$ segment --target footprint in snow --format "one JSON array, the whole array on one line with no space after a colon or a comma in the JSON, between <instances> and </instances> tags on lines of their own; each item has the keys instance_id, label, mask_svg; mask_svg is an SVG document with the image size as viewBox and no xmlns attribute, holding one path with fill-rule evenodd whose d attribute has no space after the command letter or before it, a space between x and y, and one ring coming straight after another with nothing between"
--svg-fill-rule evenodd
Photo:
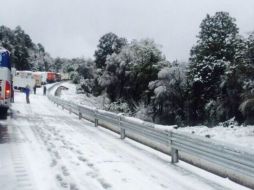
<instances>
[{"instance_id":1,"label":"footprint in snow","mask_svg":"<svg viewBox=\"0 0 254 190\"><path fill-rule=\"evenodd\" d=\"M50 165L50 167L53 167L57 165L57 161L54 159L53 159Z\"/></svg>"},{"instance_id":2,"label":"footprint in snow","mask_svg":"<svg viewBox=\"0 0 254 190\"><path fill-rule=\"evenodd\" d=\"M82 155L82 152L78 150L75 152L80 155Z\"/></svg>"},{"instance_id":3,"label":"footprint in snow","mask_svg":"<svg viewBox=\"0 0 254 190\"><path fill-rule=\"evenodd\" d=\"M68 188L68 183L65 182L60 174L57 174L56 177L57 180L63 188Z\"/></svg>"},{"instance_id":4,"label":"footprint in snow","mask_svg":"<svg viewBox=\"0 0 254 190\"><path fill-rule=\"evenodd\" d=\"M91 169L92 167L93 169L94 165L93 163L87 163L87 167L88 165Z\"/></svg>"},{"instance_id":5,"label":"footprint in snow","mask_svg":"<svg viewBox=\"0 0 254 190\"><path fill-rule=\"evenodd\" d=\"M92 177L93 178L97 178L99 176L94 172L87 172L86 175Z\"/></svg>"},{"instance_id":6,"label":"footprint in snow","mask_svg":"<svg viewBox=\"0 0 254 190\"><path fill-rule=\"evenodd\" d=\"M57 174L56 177L57 181L62 182L63 180L63 179L60 174Z\"/></svg>"},{"instance_id":7,"label":"footprint in snow","mask_svg":"<svg viewBox=\"0 0 254 190\"><path fill-rule=\"evenodd\" d=\"M79 156L78 159L83 162L86 162L88 160L83 157Z\"/></svg>"},{"instance_id":8,"label":"footprint in snow","mask_svg":"<svg viewBox=\"0 0 254 190\"><path fill-rule=\"evenodd\" d=\"M64 166L61 167L63 175L65 176L69 176L70 174L66 167Z\"/></svg>"},{"instance_id":9,"label":"footprint in snow","mask_svg":"<svg viewBox=\"0 0 254 190\"><path fill-rule=\"evenodd\" d=\"M67 182L62 182L60 183L63 188L68 188L68 186L69 186Z\"/></svg>"},{"instance_id":10,"label":"footprint in snow","mask_svg":"<svg viewBox=\"0 0 254 190\"><path fill-rule=\"evenodd\" d=\"M113 187L108 183L104 180L106 179L100 178L98 180L105 190L106 189Z\"/></svg>"},{"instance_id":11,"label":"footprint in snow","mask_svg":"<svg viewBox=\"0 0 254 190\"><path fill-rule=\"evenodd\" d=\"M76 185L77 184L72 184L71 182L70 186L70 190L79 190Z\"/></svg>"},{"instance_id":12,"label":"footprint in snow","mask_svg":"<svg viewBox=\"0 0 254 190\"><path fill-rule=\"evenodd\" d=\"M57 159L61 159L61 157L57 151L54 151L54 154Z\"/></svg>"}]
</instances>

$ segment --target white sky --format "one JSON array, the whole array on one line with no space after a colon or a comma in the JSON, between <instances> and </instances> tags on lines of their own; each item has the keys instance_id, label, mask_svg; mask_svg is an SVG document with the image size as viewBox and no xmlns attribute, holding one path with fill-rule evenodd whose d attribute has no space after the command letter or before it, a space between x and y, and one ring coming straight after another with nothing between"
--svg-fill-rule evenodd
<instances>
[{"instance_id":1,"label":"white sky","mask_svg":"<svg viewBox=\"0 0 254 190\"><path fill-rule=\"evenodd\" d=\"M199 25L208 13L213 15L217 11L228 11L232 17L235 17L241 34L245 35L249 32L254 30L254 0L124 0L26 0L0 0L2 2L0 7L0 24L13 28L19 25L29 34L35 43L42 43L48 52L54 57L58 56L71 58L83 56L86 57L92 57L98 43L99 38L104 34L108 32L113 32L122 37L126 37L130 41L133 39L150 38L154 39L157 43L162 45L162 50L169 60L188 60L190 48L196 43L196 36L199 31Z\"/></svg>"}]
</instances>

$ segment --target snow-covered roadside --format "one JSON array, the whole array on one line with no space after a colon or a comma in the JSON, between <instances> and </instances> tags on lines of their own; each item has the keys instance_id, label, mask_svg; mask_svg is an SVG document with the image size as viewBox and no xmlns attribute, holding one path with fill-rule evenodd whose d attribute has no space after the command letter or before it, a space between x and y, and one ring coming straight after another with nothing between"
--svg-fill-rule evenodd
<instances>
[{"instance_id":1,"label":"snow-covered roadside","mask_svg":"<svg viewBox=\"0 0 254 190\"><path fill-rule=\"evenodd\" d=\"M63 86L64 86L69 89L65 90L62 90L61 93L60 97L65 100L71 101L78 104L85 105L91 107L95 107L99 109L103 109L103 96L99 96L97 97L90 95L89 97L85 94L76 94L76 85L70 82L65 82L60 85ZM51 90L54 91L54 89Z\"/></svg>"},{"instance_id":2,"label":"snow-covered roadside","mask_svg":"<svg viewBox=\"0 0 254 190\"><path fill-rule=\"evenodd\" d=\"M239 146L245 147L246 148L250 148L254 150L254 126L236 126L228 127L218 126L211 128L209 128L205 126L195 126L193 127L189 127L178 129L181 131L198 135L205 137L222 141Z\"/></svg>"},{"instance_id":3,"label":"snow-covered roadside","mask_svg":"<svg viewBox=\"0 0 254 190\"><path fill-rule=\"evenodd\" d=\"M103 128L94 128L92 123L82 120L78 120L77 116L69 113L57 107L48 100L38 88L37 95L31 95L31 104L26 104L24 94L20 93L16 93L15 102L13 106L13 117L8 123L10 129L17 132L15 138L19 141L19 146L13 143L17 164L26 169L19 170L27 177L27 186L23 188L11 188L3 190L17 189L28 190L56 190L60 189L81 190L85 189L92 190L108 189L115 190L124 189L143 190L149 189L158 190L170 189L179 190L209 189L241 190L248 189L236 184L227 179L222 178L192 166L183 162L173 165L170 162L170 157L133 141L129 139L120 140L118 135ZM11 177L16 178L17 173L5 170L4 174L0 169L0 187ZM0 157L0 163L7 162ZM0 152L3 153L2 148L0 143ZM15 167L10 164L10 168Z\"/></svg>"},{"instance_id":4,"label":"snow-covered roadside","mask_svg":"<svg viewBox=\"0 0 254 190\"><path fill-rule=\"evenodd\" d=\"M178 128L177 131L181 131L202 136L209 138L218 140L222 141L239 146L241 146L254 149L254 126L230 126L228 127L218 126L211 128L209 128L205 126L194 126L192 127ZM92 97L94 96L88 97L87 95L83 94L76 94L76 86L70 82L65 82L67 83L61 84L69 89L63 91L60 97L66 100L75 102L75 103L79 104L83 104L91 107L95 107L99 109L103 109L103 98L101 97ZM175 126L167 126L163 127L161 126L156 127L162 130L170 130Z\"/></svg>"}]
</instances>

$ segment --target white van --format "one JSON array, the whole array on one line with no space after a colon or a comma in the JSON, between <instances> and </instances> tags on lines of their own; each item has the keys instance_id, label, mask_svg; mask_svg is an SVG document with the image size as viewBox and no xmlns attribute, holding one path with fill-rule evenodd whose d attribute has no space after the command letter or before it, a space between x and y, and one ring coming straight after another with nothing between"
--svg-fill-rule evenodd
<instances>
[{"instance_id":1,"label":"white van","mask_svg":"<svg viewBox=\"0 0 254 190\"><path fill-rule=\"evenodd\" d=\"M13 85L14 89L21 90L21 91L25 89L27 85L32 89L35 85L36 82L32 71L16 71L16 72L13 78Z\"/></svg>"},{"instance_id":2,"label":"white van","mask_svg":"<svg viewBox=\"0 0 254 190\"><path fill-rule=\"evenodd\" d=\"M42 73L40 72L33 72L33 76L35 80L35 86L37 87L41 87L42 83Z\"/></svg>"},{"instance_id":3,"label":"white van","mask_svg":"<svg viewBox=\"0 0 254 190\"><path fill-rule=\"evenodd\" d=\"M47 72L37 71L38 72L34 72L41 75L41 84L44 85L47 83Z\"/></svg>"}]
</instances>

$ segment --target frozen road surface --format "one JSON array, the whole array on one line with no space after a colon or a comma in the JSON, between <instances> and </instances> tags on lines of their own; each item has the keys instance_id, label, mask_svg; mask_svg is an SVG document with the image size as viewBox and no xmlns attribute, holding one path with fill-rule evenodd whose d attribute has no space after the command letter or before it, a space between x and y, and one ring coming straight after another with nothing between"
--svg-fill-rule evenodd
<instances>
[{"instance_id":1,"label":"frozen road surface","mask_svg":"<svg viewBox=\"0 0 254 190\"><path fill-rule=\"evenodd\" d=\"M39 89L36 95L31 94L31 104L25 104L25 94L16 92L15 101L12 107L12 113L7 120L0 120L0 190L59 190L63 189L74 190L101 190L105 189L114 190L210 190L214 189L219 190L228 190L232 189L239 190L246 188L228 180L214 175L202 170L198 169L183 162L173 165L170 162L170 157L128 139L120 140L118 135L99 127L95 128L93 124L84 120L78 120L77 116L57 107L44 96Z\"/></svg>"}]
</instances>

